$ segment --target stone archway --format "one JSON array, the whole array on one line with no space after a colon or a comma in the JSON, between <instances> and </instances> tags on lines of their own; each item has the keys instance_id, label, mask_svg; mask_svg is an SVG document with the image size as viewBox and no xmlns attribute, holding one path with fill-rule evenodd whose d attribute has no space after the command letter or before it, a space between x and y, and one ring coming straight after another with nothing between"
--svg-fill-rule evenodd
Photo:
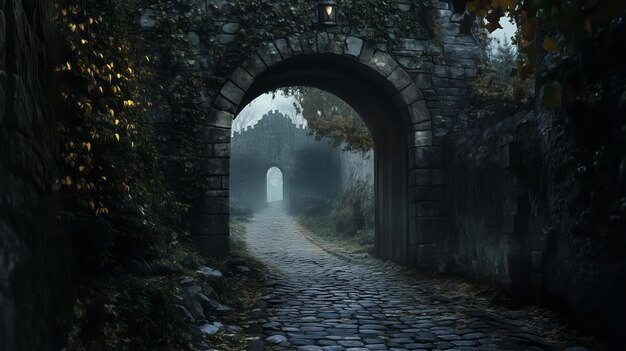
<instances>
[{"instance_id":1,"label":"stone archway","mask_svg":"<svg viewBox=\"0 0 626 351\"><path fill-rule=\"evenodd\" d=\"M280 39L266 45L235 70L213 103L210 119L213 124L229 128L233 118L248 102L263 93L283 86L306 85L322 89L334 94L346 101L360 114L370 129L375 143L376 224L376 253L379 257L406 264L432 265L436 258L436 233L444 230L442 203L444 195L439 189L430 189L432 176L443 168L441 147L435 145L430 114L422 94L405 70L387 52L376 50L374 45L355 37L347 37L345 41L321 40L321 36L316 40L309 41L296 38ZM192 234L201 247L211 254L224 254L228 252L228 213L223 202L217 207L209 192L198 204L192 226ZM209 158L207 167L216 175L228 176L228 152L220 157ZM212 144L218 142L211 139L211 133L205 133L207 143ZM411 189L418 184L421 189Z\"/></svg>"}]
</instances>

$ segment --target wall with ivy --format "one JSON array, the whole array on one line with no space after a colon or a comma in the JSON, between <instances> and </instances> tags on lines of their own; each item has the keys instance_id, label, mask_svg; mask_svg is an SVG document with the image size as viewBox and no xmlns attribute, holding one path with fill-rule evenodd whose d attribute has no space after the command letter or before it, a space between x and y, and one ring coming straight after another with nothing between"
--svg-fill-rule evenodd
<instances>
[{"instance_id":1,"label":"wall with ivy","mask_svg":"<svg viewBox=\"0 0 626 351\"><path fill-rule=\"evenodd\" d=\"M339 2L337 26L325 27L317 24L316 1L295 1L206 1L176 8L156 5L147 6L142 13L142 27L148 38L166 29L180 37L184 50L165 48L159 56L161 75L158 88L166 96L154 111L161 156L165 162L171 189L177 189L181 197L202 193L206 197L201 201L223 205L211 207L208 219L199 226L210 229L204 233L218 241L227 240L229 181L230 131L231 121L241 99L254 80L258 69L286 59L294 52L358 57L365 62L380 54L389 55L387 77L398 66L397 75L388 78L395 84L413 84L397 99L411 99L410 104L426 112L427 117L417 117L405 131L409 146L409 178L408 235L407 242L415 252L428 240L431 263L436 255L435 235L424 238L425 233L445 231L446 212L442 197L445 181L442 159L442 138L449 130L459 111L464 108L470 83L477 73L476 66L482 55L479 42L471 35L460 34L460 17L451 11L447 2L409 0L395 1L347 0ZM187 80L171 79L185 74ZM253 62L259 66L246 66L246 62Z\"/></svg>"}]
</instances>

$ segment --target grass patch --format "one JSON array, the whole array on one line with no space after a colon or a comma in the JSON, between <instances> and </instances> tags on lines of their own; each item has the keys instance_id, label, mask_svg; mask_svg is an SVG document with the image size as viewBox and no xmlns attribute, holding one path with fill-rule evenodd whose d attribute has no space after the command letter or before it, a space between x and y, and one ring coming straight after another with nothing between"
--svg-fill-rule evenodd
<instances>
[{"instance_id":1,"label":"grass patch","mask_svg":"<svg viewBox=\"0 0 626 351\"><path fill-rule=\"evenodd\" d=\"M361 230L351 234L345 232L337 231L333 220L330 216L318 217L303 215L298 215L296 218L297 222L306 229L313 235L328 241L346 251L352 253L374 253L374 235L373 230Z\"/></svg>"}]
</instances>

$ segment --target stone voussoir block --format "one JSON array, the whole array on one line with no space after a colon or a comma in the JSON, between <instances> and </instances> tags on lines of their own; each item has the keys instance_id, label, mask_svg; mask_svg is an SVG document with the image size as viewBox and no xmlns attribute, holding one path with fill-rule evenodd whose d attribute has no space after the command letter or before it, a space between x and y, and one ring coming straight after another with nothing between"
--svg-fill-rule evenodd
<instances>
[{"instance_id":1,"label":"stone voussoir block","mask_svg":"<svg viewBox=\"0 0 626 351\"><path fill-rule=\"evenodd\" d=\"M267 69L267 67L263 61L256 52L250 58L243 63L241 67L243 67L248 73L254 77L256 77Z\"/></svg>"},{"instance_id":2,"label":"stone voussoir block","mask_svg":"<svg viewBox=\"0 0 626 351\"><path fill-rule=\"evenodd\" d=\"M364 42L362 39L352 36L348 36L345 41L346 45L344 52L344 55L355 57L355 58L360 56L363 46Z\"/></svg>"},{"instance_id":3,"label":"stone voussoir block","mask_svg":"<svg viewBox=\"0 0 626 351\"><path fill-rule=\"evenodd\" d=\"M396 68L387 79L384 87L387 92L392 95L396 94L401 91L408 87L409 85L413 84L413 81L407 72L398 65Z\"/></svg>"},{"instance_id":4,"label":"stone voussoir block","mask_svg":"<svg viewBox=\"0 0 626 351\"><path fill-rule=\"evenodd\" d=\"M238 67L231 76L231 81L238 87L243 91L247 91L254 81L254 77L244 69L242 67Z\"/></svg>"},{"instance_id":5,"label":"stone voussoir block","mask_svg":"<svg viewBox=\"0 0 626 351\"><path fill-rule=\"evenodd\" d=\"M275 41L274 44L281 56L285 59L289 58L289 57L293 56L291 48L287 39L283 38Z\"/></svg>"},{"instance_id":6,"label":"stone voussoir block","mask_svg":"<svg viewBox=\"0 0 626 351\"><path fill-rule=\"evenodd\" d=\"M203 135L203 141L206 142L213 143L230 142L230 129L207 126L204 127L202 127Z\"/></svg>"},{"instance_id":7,"label":"stone voussoir block","mask_svg":"<svg viewBox=\"0 0 626 351\"><path fill-rule=\"evenodd\" d=\"M390 56L386 52L380 51L376 51L373 55L371 59L367 63L367 65L375 70L385 77L389 77L394 70L398 67L398 63Z\"/></svg>"},{"instance_id":8,"label":"stone voussoir block","mask_svg":"<svg viewBox=\"0 0 626 351\"><path fill-rule=\"evenodd\" d=\"M244 91L231 81L227 81L221 91L220 94L224 97L230 101L235 105L238 105L242 100L245 93Z\"/></svg>"},{"instance_id":9,"label":"stone voussoir block","mask_svg":"<svg viewBox=\"0 0 626 351\"><path fill-rule=\"evenodd\" d=\"M257 52L259 56L263 61L268 68L282 61L283 59L278 50L273 43L267 43L264 47L260 48Z\"/></svg>"},{"instance_id":10,"label":"stone voussoir block","mask_svg":"<svg viewBox=\"0 0 626 351\"><path fill-rule=\"evenodd\" d=\"M431 130L426 130L422 131L416 131L409 134L409 138L410 145L415 146L429 146L433 145L433 134Z\"/></svg>"},{"instance_id":11,"label":"stone voussoir block","mask_svg":"<svg viewBox=\"0 0 626 351\"><path fill-rule=\"evenodd\" d=\"M415 102L409 106L409 112L412 123L417 124L424 122L431 121L431 117L430 112L425 100L420 100Z\"/></svg>"},{"instance_id":12,"label":"stone voussoir block","mask_svg":"<svg viewBox=\"0 0 626 351\"><path fill-rule=\"evenodd\" d=\"M423 95L418 88L413 84L411 84L405 88L401 91L393 98L396 103L401 106L409 106L416 102L424 99Z\"/></svg>"},{"instance_id":13,"label":"stone voussoir block","mask_svg":"<svg viewBox=\"0 0 626 351\"><path fill-rule=\"evenodd\" d=\"M289 46L293 55L297 55L302 54L302 45L299 37L297 36L289 36L288 39Z\"/></svg>"},{"instance_id":14,"label":"stone voussoir block","mask_svg":"<svg viewBox=\"0 0 626 351\"><path fill-rule=\"evenodd\" d=\"M233 119L234 118L233 114L222 110L215 109L211 109L209 113L207 123L211 126L219 127L224 128L231 128Z\"/></svg>"}]
</instances>

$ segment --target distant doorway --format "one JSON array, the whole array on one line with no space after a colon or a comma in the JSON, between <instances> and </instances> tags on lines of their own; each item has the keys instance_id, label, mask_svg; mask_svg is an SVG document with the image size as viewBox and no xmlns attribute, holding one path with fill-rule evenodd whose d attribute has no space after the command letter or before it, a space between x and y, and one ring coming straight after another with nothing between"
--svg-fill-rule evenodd
<instances>
[{"instance_id":1,"label":"distant doorway","mask_svg":"<svg viewBox=\"0 0 626 351\"><path fill-rule=\"evenodd\" d=\"M279 202L283 202L283 191L284 183L283 174L281 170L276 167L271 167L267 172L267 203Z\"/></svg>"}]
</instances>

